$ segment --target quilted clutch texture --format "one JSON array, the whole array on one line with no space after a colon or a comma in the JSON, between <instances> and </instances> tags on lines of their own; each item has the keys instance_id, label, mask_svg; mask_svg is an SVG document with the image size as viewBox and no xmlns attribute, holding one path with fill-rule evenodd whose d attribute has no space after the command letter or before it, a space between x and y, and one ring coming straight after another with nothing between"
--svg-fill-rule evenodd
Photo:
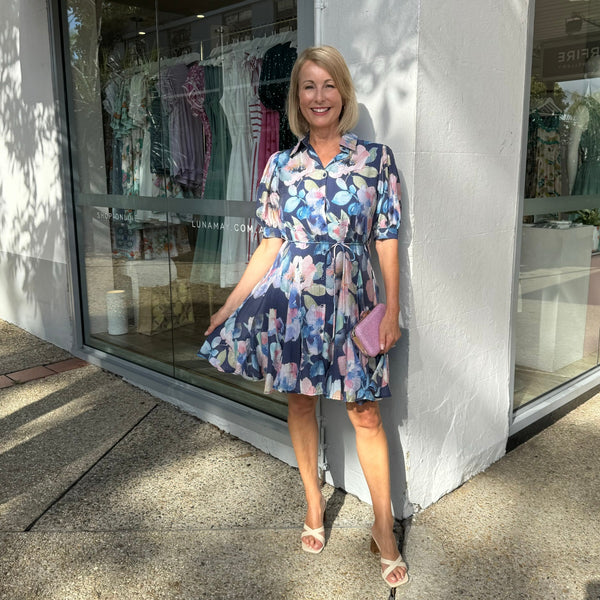
<instances>
[{"instance_id":1,"label":"quilted clutch texture","mask_svg":"<svg viewBox=\"0 0 600 600\"><path fill-rule=\"evenodd\" d=\"M374 357L381 353L379 335L379 327L386 310L386 305L382 303L376 305L374 308L364 314L356 325L353 330L352 339L361 352L367 356Z\"/></svg>"}]
</instances>

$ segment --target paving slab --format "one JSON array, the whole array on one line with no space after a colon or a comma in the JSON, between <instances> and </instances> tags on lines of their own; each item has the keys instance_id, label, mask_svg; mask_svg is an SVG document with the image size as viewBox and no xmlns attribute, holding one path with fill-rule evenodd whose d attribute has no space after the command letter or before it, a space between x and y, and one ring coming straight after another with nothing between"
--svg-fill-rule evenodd
<instances>
[{"instance_id":1,"label":"paving slab","mask_svg":"<svg viewBox=\"0 0 600 600\"><path fill-rule=\"evenodd\" d=\"M95 367L91 366L0 390L0 530L24 530L29 526L84 473L146 414L155 407L157 401L148 394Z\"/></svg>"},{"instance_id":2,"label":"paving slab","mask_svg":"<svg viewBox=\"0 0 600 600\"><path fill-rule=\"evenodd\" d=\"M0 375L71 358L73 357L70 353L23 330L5 321L0 320Z\"/></svg>"},{"instance_id":3,"label":"paving slab","mask_svg":"<svg viewBox=\"0 0 600 600\"><path fill-rule=\"evenodd\" d=\"M260 451L246 443L165 403L161 404L35 524L35 531L103 531L117 529L149 530L170 528L180 530L204 528L208 529L282 527L297 528L299 535L305 512L305 499L298 470ZM337 527L354 526L368 528L372 522L372 508L354 497L326 485L324 492L328 499L327 519Z\"/></svg>"},{"instance_id":4,"label":"paving slab","mask_svg":"<svg viewBox=\"0 0 600 600\"><path fill-rule=\"evenodd\" d=\"M89 363L81 359L77 358L71 358L45 365L46 367L56 373L59 373L83 367L88 365Z\"/></svg>"},{"instance_id":5,"label":"paving slab","mask_svg":"<svg viewBox=\"0 0 600 600\"><path fill-rule=\"evenodd\" d=\"M34 380L54 375L56 372L49 369L43 366L38 366L10 373L7 373L7 377L17 383L25 383Z\"/></svg>"},{"instance_id":6,"label":"paving slab","mask_svg":"<svg viewBox=\"0 0 600 600\"><path fill-rule=\"evenodd\" d=\"M0 375L0 389L4 388L9 387L15 384L15 382L9 378L4 375Z\"/></svg>"},{"instance_id":7,"label":"paving slab","mask_svg":"<svg viewBox=\"0 0 600 600\"><path fill-rule=\"evenodd\" d=\"M325 550L318 556L308 554L299 549L297 530L271 528L264 530L219 530L132 532L64 533L31 532L27 534L0 535L4 550L0 556L0 597L12 600L52 600L109 599L138 600L161 599L201 600L366 600L388 599L387 587L378 574L378 562L368 551L369 531L362 529L335 529Z\"/></svg>"}]
</instances>

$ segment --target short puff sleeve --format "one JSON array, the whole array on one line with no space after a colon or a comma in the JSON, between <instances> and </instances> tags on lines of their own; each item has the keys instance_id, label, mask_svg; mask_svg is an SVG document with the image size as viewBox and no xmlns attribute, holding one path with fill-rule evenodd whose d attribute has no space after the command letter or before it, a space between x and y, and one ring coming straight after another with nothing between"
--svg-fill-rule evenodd
<instances>
[{"instance_id":1,"label":"short puff sleeve","mask_svg":"<svg viewBox=\"0 0 600 600\"><path fill-rule=\"evenodd\" d=\"M377 186L377 203L374 226L374 237L376 240L397 239L401 218L400 188L399 183L398 173L393 154L390 148L383 144Z\"/></svg>"},{"instance_id":2,"label":"short puff sleeve","mask_svg":"<svg viewBox=\"0 0 600 600\"><path fill-rule=\"evenodd\" d=\"M280 153L279 151L270 157L268 161L258 187L257 194L257 206L256 215L262 227L262 234L264 238L278 237L283 238L284 236L280 208L280 198L278 190L279 179L278 160Z\"/></svg>"}]
</instances>

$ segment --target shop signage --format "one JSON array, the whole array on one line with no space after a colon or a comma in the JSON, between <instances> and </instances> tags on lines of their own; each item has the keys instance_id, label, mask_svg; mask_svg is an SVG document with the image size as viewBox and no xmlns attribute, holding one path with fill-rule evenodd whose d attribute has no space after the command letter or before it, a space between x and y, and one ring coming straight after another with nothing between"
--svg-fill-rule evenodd
<instances>
[{"instance_id":1,"label":"shop signage","mask_svg":"<svg viewBox=\"0 0 600 600\"><path fill-rule=\"evenodd\" d=\"M600 37L593 39L587 37L584 39L571 39L545 44L542 49L542 71L544 79L556 81L563 81L575 79L583 79L585 72L585 64L588 59L594 56L600 56Z\"/></svg>"},{"instance_id":2,"label":"shop signage","mask_svg":"<svg viewBox=\"0 0 600 600\"><path fill-rule=\"evenodd\" d=\"M255 225L250 222L247 224L235 222L232 224L227 221L227 219L213 221L211 220L194 218L191 223L192 228L202 229L227 230L232 230L235 232L239 232L243 233L248 232L252 233L256 229L256 233L262 233L262 228L259 224Z\"/></svg>"}]
</instances>

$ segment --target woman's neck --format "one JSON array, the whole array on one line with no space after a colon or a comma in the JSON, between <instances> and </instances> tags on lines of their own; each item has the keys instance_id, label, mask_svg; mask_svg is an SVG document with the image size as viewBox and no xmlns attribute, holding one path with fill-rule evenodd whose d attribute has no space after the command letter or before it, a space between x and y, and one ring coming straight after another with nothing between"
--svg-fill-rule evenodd
<instances>
[{"instance_id":1,"label":"woman's neck","mask_svg":"<svg viewBox=\"0 0 600 600\"><path fill-rule=\"evenodd\" d=\"M321 132L314 132L310 131L309 140L311 145L319 157L324 167L339 153L339 149L341 137L338 132L325 134Z\"/></svg>"}]
</instances>

